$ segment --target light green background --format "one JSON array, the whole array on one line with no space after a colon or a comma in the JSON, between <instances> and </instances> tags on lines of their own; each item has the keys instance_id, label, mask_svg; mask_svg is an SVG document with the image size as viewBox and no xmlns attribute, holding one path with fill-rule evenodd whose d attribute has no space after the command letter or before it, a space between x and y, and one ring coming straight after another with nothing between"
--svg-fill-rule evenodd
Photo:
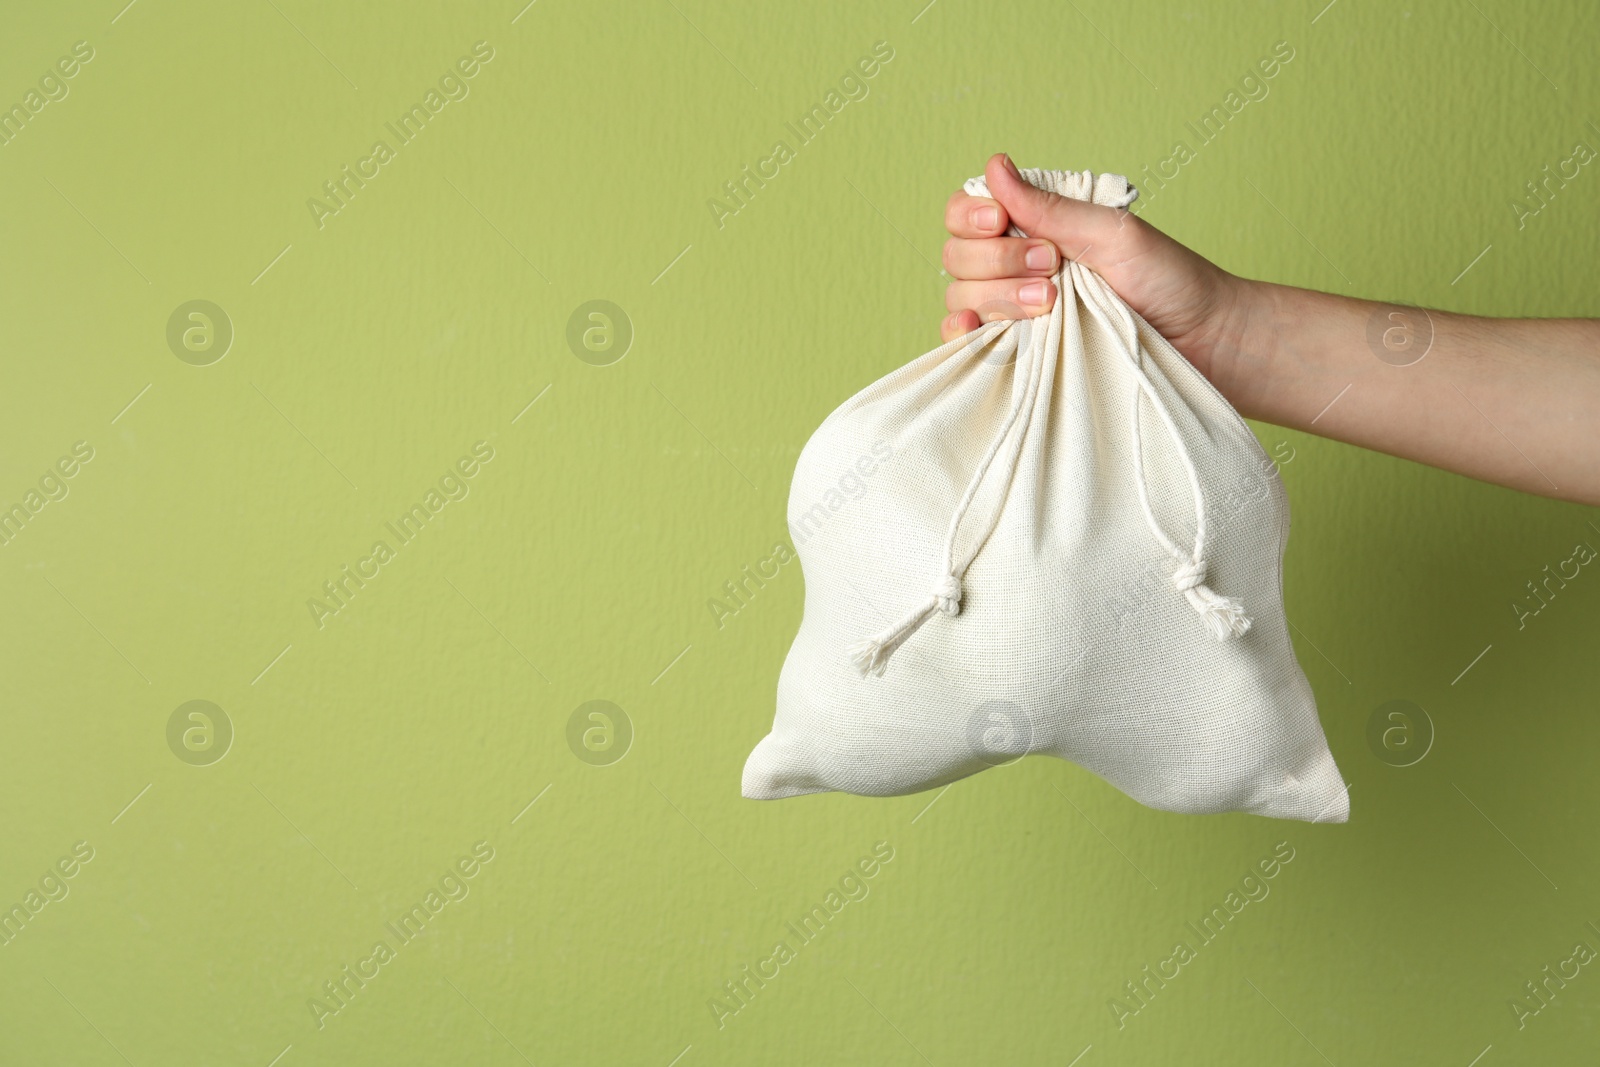
<instances>
[{"instance_id":1,"label":"light green background","mask_svg":"<svg viewBox=\"0 0 1600 1067\"><path fill-rule=\"evenodd\" d=\"M706 602L783 536L788 476L809 432L849 394L937 343L943 201L997 149L1029 165L1120 171L1139 179L1281 39L1296 57L1145 209L1145 216L1234 271L1323 289L1489 314L1593 316L1600 173L1588 166L1520 229L1511 202L1580 141L1597 148L1596 9L1585 3L1074 3L710 4L706 0L367 5L102 1L9 9L0 39L0 102L18 101L76 40L96 55L0 154L4 218L0 503L15 503L80 439L95 457L0 553L5 659L0 903L18 902L80 840L95 855L0 953L0 1060L8 1064L835 1064L1517 1064L1593 1063L1600 973L1588 966L1520 1030L1508 1002L1581 941L1600 949L1595 823L1600 576L1586 569L1520 630L1511 604L1581 540L1600 548L1596 509L1540 500L1265 425L1293 503L1287 610L1353 805L1347 827L1158 813L1069 764L1037 758L958 783L938 798L741 800L741 762L770 724L776 678L802 609L802 576L792 564L719 630ZM1281 840L1296 851L1271 888L1119 1031L1107 1004ZM322 230L305 204L481 39L494 60ZM480 840L495 850L469 888L319 1030L307 1003ZM481 439L496 458L320 630L305 604ZM721 230L706 203L882 39L895 58ZM707 1005L881 840L895 858L723 1028ZM1367 718L1391 698L1424 706L1438 736L1415 767L1387 767L1366 745ZM220 363L191 367L167 349L167 317L193 298L224 307L237 335ZM625 308L636 337L620 363L591 367L567 349L568 316L592 298ZM168 716L194 698L218 703L237 732L224 760L196 768L167 748ZM620 763L590 767L567 747L568 716L595 698L623 707L637 734Z\"/></svg>"}]
</instances>

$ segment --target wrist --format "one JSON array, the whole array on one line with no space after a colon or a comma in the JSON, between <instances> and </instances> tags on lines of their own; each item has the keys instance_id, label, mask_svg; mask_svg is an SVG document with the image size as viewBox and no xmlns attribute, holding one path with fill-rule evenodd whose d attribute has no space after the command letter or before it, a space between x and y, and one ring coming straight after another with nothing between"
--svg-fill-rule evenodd
<instances>
[{"instance_id":1,"label":"wrist","mask_svg":"<svg viewBox=\"0 0 1600 1067\"><path fill-rule=\"evenodd\" d=\"M1224 273L1218 287L1217 306L1204 348L1205 363L1199 367L1218 390L1241 414L1249 418L1260 418L1262 396L1270 392L1274 361L1287 292L1285 287Z\"/></svg>"}]
</instances>

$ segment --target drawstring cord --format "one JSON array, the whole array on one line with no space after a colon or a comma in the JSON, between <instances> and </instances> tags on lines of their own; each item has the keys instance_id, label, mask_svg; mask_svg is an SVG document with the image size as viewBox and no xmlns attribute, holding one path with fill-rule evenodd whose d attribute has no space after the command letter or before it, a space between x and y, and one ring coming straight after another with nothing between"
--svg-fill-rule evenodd
<instances>
[{"instance_id":1,"label":"drawstring cord","mask_svg":"<svg viewBox=\"0 0 1600 1067\"><path fill-rule=\"evenodd\" d=\"M962 582L965 572L995 529L1015 472L1037 394L1045 355L1047 330L1036 330L1028 351L1030 376L1026 388L1017 395L1007 416L978 467L954 513L945 544L945 573L936 581L933 595L888 629L851 645L848 650L852 662L863 676L883 674L890 656L937 611L952 616L959 614L963 590ZM1002 487L988 516L984 534L975 542L958 567L954 558L958 533L986 474L1014 426L1016 430L1006 461Z\"/></svg>"},{"instance_id":2,"label":"drawstring cord","mask_svg":"<svg viewBox=\"0 0 1600 1067\"><path fill-rule=\"evenodd\" d=\"M1080 292L1093 292L1101 299L1084 303L1103 325L1123 335L1124 348L1140 387L1134 395L1131 428L1132 457L1136 487L1148 529L1179 565L1172 575L1173 584L1203 620L1212 636L1219 641L1244 635L1252 623L1239 600L1219 595L1205 584L1208 566L1204 553L1206 542L1206 517L1202 484L1194 461L1165 404L1143 368L1136 325L1127 307L1117 298L1108 298L1106 283L1076 262L1071 263L1075 283ZM1187 475L1196 513L1196 532L1192 552L1184 553L1166 534L1153 512L1144 475L1139 401L1141 394L1148 398L1167 431ZM1120 320L1114 324L1106 319L1105 308L1109 308Z\"/></svg>"},{"instance_id":3,"label":"drawstring cord","mask_svg":"<svg viewBox=\"0 0 1600 1067\"><path fill-rule=\"evenodd\" d=\"M1137 327L1128 308L1112 294L1105 282L1074 259L1057 275L1058 303L1066 298L1066 288L1061 284L1069 264L1076 292L1093 296L1082 303L1101 324L1122 338L1124 352L1137 380L1131 423L1132 464L1138 496L1148 529L1178 565L1171 576L1175 589L1182 594L1217 641L1244 635L1252 624L1240 601L1218 594L1207 585L1206 518L1202 485L1194 461L1166 406L1143 367ZM964 574L995 530L1015 473L1037 393L1046 354L1048 330L1035 330L1029 340L1030 378L1024 391L1017 397L956 508L945 543L945 569L930 597L891 627L848 647L849 658L862 675L884 675L889 657L937 611L955 617L960 611ZM1141 395L1149 400L1165 428L1186 473L1196 513L1196 532L1192 550L1186 553L1169 538L1153 512L1144 473L1139 403ZM982 535L957 567L954 559L957 535L984 478L1014 426L1017 430L1006 460L1004 479ZM1030 169L1022 172L1026 180L1039 187L1055 175ZM1069 173L1059 177L1080 182L1088 190L1093 176L1087 171L1080 175ZM968 192L987 196L987 190L969 183ZM1106 308L1118 318L1115 323L1108 320ZM1126 203L1138 194L1129 187Z\"/></svg>"}]
</instances>

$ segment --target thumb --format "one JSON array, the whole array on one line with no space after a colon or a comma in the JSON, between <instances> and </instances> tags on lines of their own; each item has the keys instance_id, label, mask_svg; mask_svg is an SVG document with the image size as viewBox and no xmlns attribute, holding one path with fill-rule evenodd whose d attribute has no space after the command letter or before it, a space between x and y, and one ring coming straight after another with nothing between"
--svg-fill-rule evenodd
<instances>
[{"instance_id":1,"label":"thumb","mask_svg":"<svg viewBox=\"0 0 1600 1067\"><path fill-rule=\"evenodd\" d=\"M1037 188L1024 180L1007 154L998 153L987 162L985 176L990 195L1002 205L1014 225L1029 236L1047 239L1056 244L1065 258L1080 259L1089 249L1098 247L1103 254L1117 237L1123 226L1122 213L1118 209L1065 197Z\"/></svg>"}]
</instances>

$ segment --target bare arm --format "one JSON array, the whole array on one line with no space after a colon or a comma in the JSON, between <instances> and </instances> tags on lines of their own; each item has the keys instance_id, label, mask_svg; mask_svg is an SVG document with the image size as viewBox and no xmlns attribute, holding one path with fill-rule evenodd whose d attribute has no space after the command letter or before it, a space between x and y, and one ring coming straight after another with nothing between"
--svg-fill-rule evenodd
<instances>
[{"instance_id":1,"label":"bare arm","mask_svg":"<svg viewBox=\"0 0 1600 1067\"><path fill-rule=\"evenodd\" d=\"M1376 303L1274 284L1234 279L1237 292L1232 321L1210 353L1209 370L1220 389L1246 416L1310 432L1522 491L1600 505L1600 321L1577 319L1522 320L1486 318Z\"/></svg>"},{"instance_id":2,"label":"bare arm","mask_svg":"<svg viewBox=\"0 0 1600 1067\"><path fill-rule=\"evenodd\" d=\"M1383 304L1247 279L1229 274L1131 214L1050 195L1021 182L1005 156L995 156L985 172L994 200L955 194L947 208L946 266L955 279L947 293L946 339L968 331L985 319L1042 313L1055 301L1054 285L1032 290L1055 268L1025 254L1043 243L1097 271L1246 416L1309 432L1527 492L1600 506L1600 319L1495 319ZM1026 240L1000 236L1012 221L1031 236Z\"/></svg>"}]
</instances>

